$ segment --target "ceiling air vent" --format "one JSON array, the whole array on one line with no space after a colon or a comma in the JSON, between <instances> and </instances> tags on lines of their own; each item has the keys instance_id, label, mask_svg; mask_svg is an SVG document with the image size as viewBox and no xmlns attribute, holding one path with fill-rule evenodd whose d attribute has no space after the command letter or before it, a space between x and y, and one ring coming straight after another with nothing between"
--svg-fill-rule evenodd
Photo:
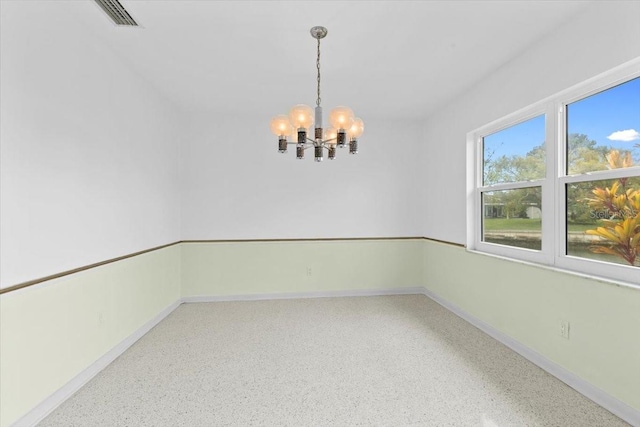
<instances>
[{"instance_id":1,"label":"ceiling air vent","mask_svg":"<svg viewBox=\"0 0 640 427\"><path fill-rule=\"evenodd\" d=\"M123 26L139 26L131 16L119 2L118 0L95 0L96 2L115 23L116 25Z\"/></svg>"}]
</instances>

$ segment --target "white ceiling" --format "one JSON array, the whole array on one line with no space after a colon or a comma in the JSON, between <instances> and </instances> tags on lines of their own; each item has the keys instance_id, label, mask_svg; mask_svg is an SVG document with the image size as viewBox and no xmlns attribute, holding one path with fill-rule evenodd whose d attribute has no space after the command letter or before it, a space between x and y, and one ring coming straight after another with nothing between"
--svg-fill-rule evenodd
<instances>
[{"instance_id":1,"label":"white ceiling","mask_svg":"<svg viewBox=\"0 0 640 427\"><path fill-rule=\"evenodd\" d=\"M127 63L185 111L276 114L285 112L296 103L315 104L316 42L308 32L313 25L324 25L330 33L322 42L322 105L328 109L337 105L350 105L359 116L417 119L426 117L442 104L466 90L584 9L590 2L576 1L306 1L195 1L176 0L156 1L120 0L142 28L116 27L93 1L58 2L59 20L76 19L111 47Z\"/></svg>"}]
</instances>

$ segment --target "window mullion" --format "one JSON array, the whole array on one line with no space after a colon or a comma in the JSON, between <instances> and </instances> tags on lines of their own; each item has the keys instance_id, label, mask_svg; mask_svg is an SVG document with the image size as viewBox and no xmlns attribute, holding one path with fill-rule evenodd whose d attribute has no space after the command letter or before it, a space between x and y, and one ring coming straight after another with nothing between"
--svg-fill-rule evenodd
<instances>
[{"instance_id":1,"label":"window mullion","mask_svg":"<svg viewBox=\"0 0 640 427\"><path fill-rule=\"evenodd\" d=\"M566 107L561 101L555 101L553 108L553 116L555 119L555 127L552 131L552 135L554 145L549 154L553 156L551 163L553 166L552 176L554 191L554 210L553 214L554 222L554 237L553 260L554 265L558 264L559 257L564 255L566 251L567 226L566 221L566 205L565 186L561 178L566 174L567 161L566 146Z\"/></svg>"},{"instance_id":2,"label":"window mullion","mask_svg":"<svg viewBox=\"0 0 640 427\"><path fill-rule=\"evenodd\" d=\"M545 179L542 185L542 241L541 252L546 263L552 264L554 261L554 250L556 246L554 239L556 226L556 190L555 179L557 172L555 165L556 159L555 155L557 144L556 140L557 124L555 103L550 102L546 104L545 113L545 162L546 172Z\"/></svg>"},{"instance_id":3,"label":"window mullion","mask_svg":"<svg viewBox=\"0 0 640 427\"><path fill-rule=\"evenodd\" d=\"M533 187L538 187L544 185L546 179L536 179L538 180L523 181L519 182L495 184L493 185L481 187L479 188L481 192L487 192L504 190L513 189L517 189Z\"/></svg>"},{"instance_id":4,"label":"window mullion","mask_svg":"<svg viewBox=\"0 0 640 427\"><path fill-rule=\"evenodd\" d=\"M603 180L625 178L635 176L640 176L640 167L632 167L608 170L597 171L575 175L564 176L560 178L566 183L575 183L579 182Z\"/></svg>"}]
</instances>

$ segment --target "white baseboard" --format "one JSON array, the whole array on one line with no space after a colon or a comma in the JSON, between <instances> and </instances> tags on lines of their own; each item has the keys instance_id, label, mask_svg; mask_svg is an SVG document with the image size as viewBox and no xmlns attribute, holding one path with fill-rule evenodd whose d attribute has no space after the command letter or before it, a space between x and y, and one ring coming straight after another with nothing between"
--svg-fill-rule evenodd
<instances>
[{"instance_id":1,"label":"white baseboard","mask_svg":"<svg viewBox=\"0 0 640 427\"><path fill-rule=\"evenodd\" d=\"M182 298L182 303L198 303L213 302L236 301L272 300L281 299L323 298L332 297L374 296L395 295L424 294L424 287L405 287L403 288L392 288L374 289L352 290L318 291L301 292L279 293L251 294L230 295L216 296L195 296Z\"/></svg>"},{"instance_id":2,"label":"white baseboard","mask_svg":"<svg viewBox=\"0 0 640 427\"><path fill-rule=\"evenodd\" d=\"M118 357L173 311L181 304L180 299L167 307L145 324L122 341L58 390L48 397L26 414L13 423L11 427L27 427L34 426L41 421L60 405Z\"/></svg>"},{"instance_id":3,"label":"white baseboard","mask_svg":"<svg viewBox=\"0 0 640 427\"><path fill-rule=\"evenodd\" d=\"M425 288L422 288L422 293L455 314L503 344L571 387L575 390L633 426L640 427L640 411L628 405L581 378L514 339L474 316L469 314Z\"/></svg>"}]
</instances>

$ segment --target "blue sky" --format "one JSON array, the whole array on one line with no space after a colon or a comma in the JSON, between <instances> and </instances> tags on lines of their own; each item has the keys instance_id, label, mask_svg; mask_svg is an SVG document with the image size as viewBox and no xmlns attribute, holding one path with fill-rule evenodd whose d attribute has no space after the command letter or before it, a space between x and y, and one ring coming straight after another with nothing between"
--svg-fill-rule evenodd
<instances>
[{"instance_id":1,"label":"blue sky","mask_svg":"<svg viewBox=\"0 0 640 427\"><path fill-rule=\"evenodd\" d=\"M640 127L640 77L623 84L568 105L568 133L584 133L591 139L597 141L598 145L612 146L616 148L633 150L636 159L640 159L640 149L633 146L640 143ZM530 120L488 136L484 138L485 156L488 150L495 150L495 158L504 155L524 155L534 147L541 144L544 140L544 116L540 116ZM636 138L630 141L622 141L619 139L631 139Z\"/></svg>"},{"instance_id":2,"label":"blue sky","mask_svg":"<svg viewBox=\"0 0 640 427\"><path fill-rule=\"evenodd\" d=\"M484 143L485 157L494 150L493 158L497 158L503 155L524 155L534 147L542 144L545 139L545 117L542 115L487 136L484 139Z\"/></svg>"}]
</instances>

